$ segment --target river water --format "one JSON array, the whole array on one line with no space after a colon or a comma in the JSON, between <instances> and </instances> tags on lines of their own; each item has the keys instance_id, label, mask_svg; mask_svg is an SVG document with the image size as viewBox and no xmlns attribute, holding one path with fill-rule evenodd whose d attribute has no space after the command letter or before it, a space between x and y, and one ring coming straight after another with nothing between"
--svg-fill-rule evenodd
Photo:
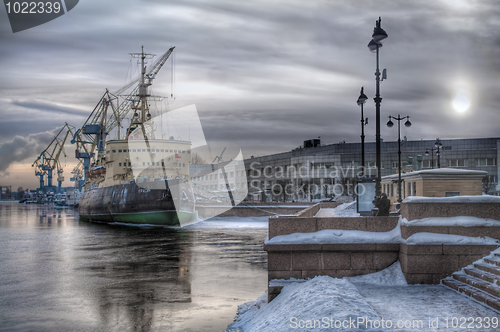
<instances>
[{"instance_id":1,"label":"river water","mask_svg":"<svg viewBox=\"0 0 500 332\"><path fill-rule=\"evenodd\" d=\"M48 205L27 205L14 202L0 202L0 331L222 331L232 322L239 304L256 299L267 290L267 254L261 249L267 232L266 218L221 218L182 228L138 227L80 222L77 211L70 209L58 210Z\"/></svg>"}]
</instances>

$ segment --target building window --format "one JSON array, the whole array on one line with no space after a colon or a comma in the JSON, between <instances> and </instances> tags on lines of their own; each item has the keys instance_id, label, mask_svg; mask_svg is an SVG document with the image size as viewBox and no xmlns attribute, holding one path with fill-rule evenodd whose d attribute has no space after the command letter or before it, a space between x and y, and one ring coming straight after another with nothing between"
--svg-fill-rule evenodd
<instances>
[{"instance_id":1,"label":"building window","mask_svg":"<svg viewBox=\"0 0 500 332\"><path fill-rule=\"evenodd\" d=\"M122 166L122 163L119 163L119 166Z\"/></svg>"},{"instance_id":2,"label":"building window","mask_svg":"<svg viewBox=\"0 0 500 332\"><path fill-rule=\"evenodd\" d=\"M117 152L115 151L117 150L112 150L113 153Z\"/></svg>"},{"instance_id":3,"label":"building window","mask_svg":"<svg viewBox=\"0 0 500 332\"><path fill-rule=\"evenodd\" d=\"M123 150L118 150L119 153L123 152L121 151Z\"/></svg>"},{"instance_id":4,"label":"building window","mask_svg":"<svg viewBox=\"0 0 500 332\"><path fill-rule=\"evenodd\" d=\"M145 166L145 162L143 162L143 166Z\"/></svg>"},{"instance_id":5,"label":"building window","mask_svg":"<svg viewBox=\"0 0 500 332\"><path fill-rule=\"evenodd\" d=\"M413 188L412 195L412 196L416 196L416 182L413 182L413 186L412 190Z\"/></svg>"},{"instance_id":6,"label":"building window","mask_svg":"<svg viewBox=\"0 0 500 332\"><path fill-rule=\"evenodd\" d=\"M358 163L353 161L349 161L351 162L342 162L342 168L347 168L345 169L352 168L350 169L355 168L357 168L358 167Z\"/></svg>"},{"instance_id":7,"label":"building window","mask_svg":"<svg viewBox=\"0 0 500 332\"><path fill-rule=\"evenodd\" d=\"M495 158L484 158L480 159L476 159L476 162L477 166L496 166L497 164L497 159Z\"/></svg>"},{"instance_id":8,"label":"building window","mask_svg":"<svg viewBox=\"0 0 500 332\"><path fill-rule=\"evenodd\" d=\"M446 192L445 195L445 197L449 197L460 196L460 192Z\"/></svg>"},{"instance_id":9,"label":"building window","mask_svg":"<svg viewBox=\"0 0 500 332\"><path fill-rule=\"evenodd\" d=\"M448 161L448 166L451 167L464 167L465 165L465 159L451 159L449 160Z\"/></svg>"},{"instance_id":10,"label":"building window","mask_svg":"<svg viewBox=\"0 0 500 332\"><path fill-rule=\"evenodd\" d=\"M437 166L437 160L424 160L422 164L422 168L436 168ZM434 167L432 167L432 162L434 163Z\"/></svg>"},{"instance_id":11,"label":"building window","mask_svg":"<svg viewBox=\"0 0 500 332\"><path fill-rule=\"evenodd\" d=\"M390 192L391 190L390 196L393 197L394 197L394 186L391 182L390 190L391 188Z\"/></svg>"},{"instance_id":12,"label":"building window","mask_svg":"<svg viewBox=\"0 0 500 332\"><path fill-rule=\"evenodd\" d=\"M394 169L398 167L398 162L394 161L392 163L392 168Z\"/></svg>"},{"instance_id":13,"label":"building window","mask_svg":"<svg viewBox=\"0 0 500 332\"><path fill-rule=\"evenodd\" d=\"M407 196L411 196L412 194L412 182L408 182L407 187Z\"/></svg>"},{"instance_id":14,"label":"building window","mask_svg":"<svg viewBox=\"0 0 500 332\"><path fill-rule=\"evenodd\" d=\"M136 152L136 149L131 150L134 152Z\"/></svg>"}]
</instances>

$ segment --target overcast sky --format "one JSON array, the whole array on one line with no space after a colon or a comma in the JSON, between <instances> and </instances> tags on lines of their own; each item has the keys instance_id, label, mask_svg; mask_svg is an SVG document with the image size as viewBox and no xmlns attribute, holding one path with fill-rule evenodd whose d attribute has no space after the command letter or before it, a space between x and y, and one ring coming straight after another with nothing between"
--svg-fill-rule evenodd
<instances>
[{"instance_id":1,"label":"overcast sky","mask_svg":"<svg viewBox=\"0 0 500 332\"><path fill-rule=\"evenodd\" d=\"M35 188L37 183L31 163L50 141L55 130L67 122L79 128L106 89L116 90L125 84L130 68L135 66L128 53L139 52L142 44L149 53L162 54L171 46L176 45L176 99L168 101L172 108L196 104L207 140L237 143L242 147L245 156L284 152L301 145L304 140L321 136L322 143L358 142L360 133L360 109L355 103L362 85L369 98L364 113L370 120L366 129L367 141L374 141L375 127L375 55L367 49L377 18L382 16L382 27L390 35L381 50L380 67L387 68L388 80L381 82L382 108L382 139L397 140L397 129L384 126L388 115L410 115L413 126L402 131L410 139L488 137L499 136L500 74L500 8L497 1L442 0L430 1L275 1L228 1L81 0L72 11L46 24L13 34L4 9L0 9L0 183ZM171 94L169 61L156 80L152 93L166 96ZM458 91L470 101L470 109L460 114L451 105ZM65 152L73 156L72 147Z\"/></svg>"}]
</instances>

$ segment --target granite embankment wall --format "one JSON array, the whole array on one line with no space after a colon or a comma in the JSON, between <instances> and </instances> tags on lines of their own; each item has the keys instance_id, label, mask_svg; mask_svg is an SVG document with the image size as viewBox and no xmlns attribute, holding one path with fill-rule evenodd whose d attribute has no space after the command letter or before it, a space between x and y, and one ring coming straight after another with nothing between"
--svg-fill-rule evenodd
<instances>
[{"instance_id":1,"label":"granite embankment wall","mask_svg":"<svg viewBox=\"0 0 500 332\"><path fill-rule=\"evenodd\" d=\"M353 276L371 273L382 270L399 260L408 284L437 284L443 278L485 256L498 247L490 245L406 244L404 240L414 234L423 232L445 234L453 234L473 237L486 236L500 240L500 227L495 226L473 227L447 226L402 226L401 229L402 243L296 244L265 244L264 249L268 254L268 280L296 278L300 279L322 275L336 277ZM387 232L398 226L398 217L372 217L320 218L314 216L321 208L334 207L325 203L318 203L293 216L286 217L274 216L269 218L269 239L282 235L297 233L311 233L327 229L357 230L372 232ZM455 203L402 203L401 216L409 221L427 217L474 216L500 220L500 203L465 203L460 203L460 208L446 205ZM282 286L269 287L269 301L278 295Z\"/></svg>"}]
</instances>

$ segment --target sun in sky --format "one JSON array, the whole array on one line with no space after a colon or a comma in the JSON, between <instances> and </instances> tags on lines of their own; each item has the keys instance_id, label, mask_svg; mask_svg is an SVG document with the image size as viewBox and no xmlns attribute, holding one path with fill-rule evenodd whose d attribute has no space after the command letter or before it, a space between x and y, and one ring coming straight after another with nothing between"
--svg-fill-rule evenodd
<instances>
[{"instance_id":1,"label":"sun in sky","mask_svg":"<svg viewBox=\"0 0 500 332\"><path fill-rule=\"evenodd\" d=\"M470 99L467 92L463 89L459 89L452 103L454 109L459 113L464 113L470 106Z\"/></svg>"}]
</instances>

